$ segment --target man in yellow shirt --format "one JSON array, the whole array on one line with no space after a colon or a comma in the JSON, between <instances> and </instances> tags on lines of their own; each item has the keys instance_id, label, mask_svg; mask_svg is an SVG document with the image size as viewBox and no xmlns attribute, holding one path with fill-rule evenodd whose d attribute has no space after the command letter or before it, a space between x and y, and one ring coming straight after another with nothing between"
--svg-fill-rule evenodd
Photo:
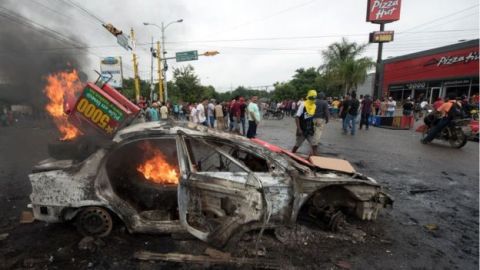
<instances>
[{"instance_id":1,"label":"man in yellow shirt","mask_svg":"<svg viewBox=\"0 0 480 270\"><path fill-rule=\"evenodd\" d=\"M332 106L332 117L336 118L338 117L339 107L341 103L337 97L335 97L331 104Z\"/></svg>"}]
</instances>

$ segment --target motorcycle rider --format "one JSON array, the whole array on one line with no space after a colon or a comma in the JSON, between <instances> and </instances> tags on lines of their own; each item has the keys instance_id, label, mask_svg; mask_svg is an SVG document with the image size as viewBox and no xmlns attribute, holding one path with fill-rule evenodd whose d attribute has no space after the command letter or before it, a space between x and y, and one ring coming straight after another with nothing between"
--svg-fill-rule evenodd
<instances>
[{"instance_id":1,"label":"motorcycle rider","mask_svg":"<svg viewBox=\"0 0 480 270\"><path fill-rule=\"evenodd\" d=\"M429 131L426 137L420 141L424 144L431 142L436 136L439 133L456 117L454 111L461 110L461 105L458 104L455 94L451 93L448 97L448 101L444 103L439 107L437 108L436 112L440 114L439 120Z\"/></svg>"}]
</instances>

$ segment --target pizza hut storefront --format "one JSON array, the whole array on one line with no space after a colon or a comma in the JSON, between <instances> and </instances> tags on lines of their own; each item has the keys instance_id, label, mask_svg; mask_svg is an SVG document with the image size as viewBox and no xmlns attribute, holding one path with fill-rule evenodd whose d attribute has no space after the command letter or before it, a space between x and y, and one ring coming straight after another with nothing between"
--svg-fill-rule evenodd
<instances>
[{"instance_id":1,"label":"pizza hut storefront","mask_svg":"<svg viewBox=\"0 0 480 270\"><path fill-rule=\"evenodd\" d=\"M392 96L395 100L400 101L405 99L410 96L417 100L425 99L431 103L438 97L443 98L454 92L458 98L464 95L469 97L479 94L479 39L474 40L429 50L393 58L383 61L381 84L383 96Z\"/></svg>"}]
</instances>

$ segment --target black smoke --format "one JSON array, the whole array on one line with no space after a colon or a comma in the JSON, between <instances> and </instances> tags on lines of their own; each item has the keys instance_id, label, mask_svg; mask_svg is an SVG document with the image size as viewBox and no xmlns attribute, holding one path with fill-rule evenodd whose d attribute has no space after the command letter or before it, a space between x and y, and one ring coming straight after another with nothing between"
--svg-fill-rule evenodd
<instances>
[{"instance_id":1,"label":"black smoke","mask_svg":"<svg viewBox=\"0 0 480 270\"><path fill-rule=\"evenodd\" d=\"M66 16L57 16L70 8L68 5L56 6L57 14L36 4L35 1L1 1L0 6L0 103L13 104L22 104L31 105L37 113L42 111L46 101L43 91L46 76L51 73L66 70L76 69L81 72L89 63L87 50L83 49L87 45L74 35L75 30ZM52 31L31 23L31 20L51 29ZM40 1L44 3L52 3L45 1ZM31 14L36 14L32 19Z\"/></svg>"}]
</instances>

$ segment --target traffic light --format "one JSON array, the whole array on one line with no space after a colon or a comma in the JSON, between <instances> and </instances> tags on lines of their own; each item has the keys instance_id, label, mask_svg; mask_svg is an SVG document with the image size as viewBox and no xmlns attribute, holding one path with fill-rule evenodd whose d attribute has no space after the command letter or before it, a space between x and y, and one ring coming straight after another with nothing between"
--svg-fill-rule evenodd
<instances>
[{"instance_id":1,"label":"traffic light","mask_svg":"<svg viewBox=\"0 0 480 270\"><path fill-rule=\"evenodd\" d=\"M202 55L207 56L214 56L220 53L217 51L207 51Z\"/></svg>"},{"instance_id":2,"label":"traffic light","mask_svg":"<svg viewBox=\"0 0 480 270\"><path fill-rule=\"evenodd\" d=\"M108 23L109 24L103 24L101 25L105 28L111 33L115 36L121 35L123 32L120 30L114 27L112 24Z\"/></svg>"},{"instance_id":3,"label":"traffic light","mask_svg":"<svg viewBox=\"0 0 480 270\"><path fill-rule=\"evenodd\" d=\"M157 58L157 51L153 48L151 46L150 51L151 53L154 58Z\"/></svg>"}]
</instances>

